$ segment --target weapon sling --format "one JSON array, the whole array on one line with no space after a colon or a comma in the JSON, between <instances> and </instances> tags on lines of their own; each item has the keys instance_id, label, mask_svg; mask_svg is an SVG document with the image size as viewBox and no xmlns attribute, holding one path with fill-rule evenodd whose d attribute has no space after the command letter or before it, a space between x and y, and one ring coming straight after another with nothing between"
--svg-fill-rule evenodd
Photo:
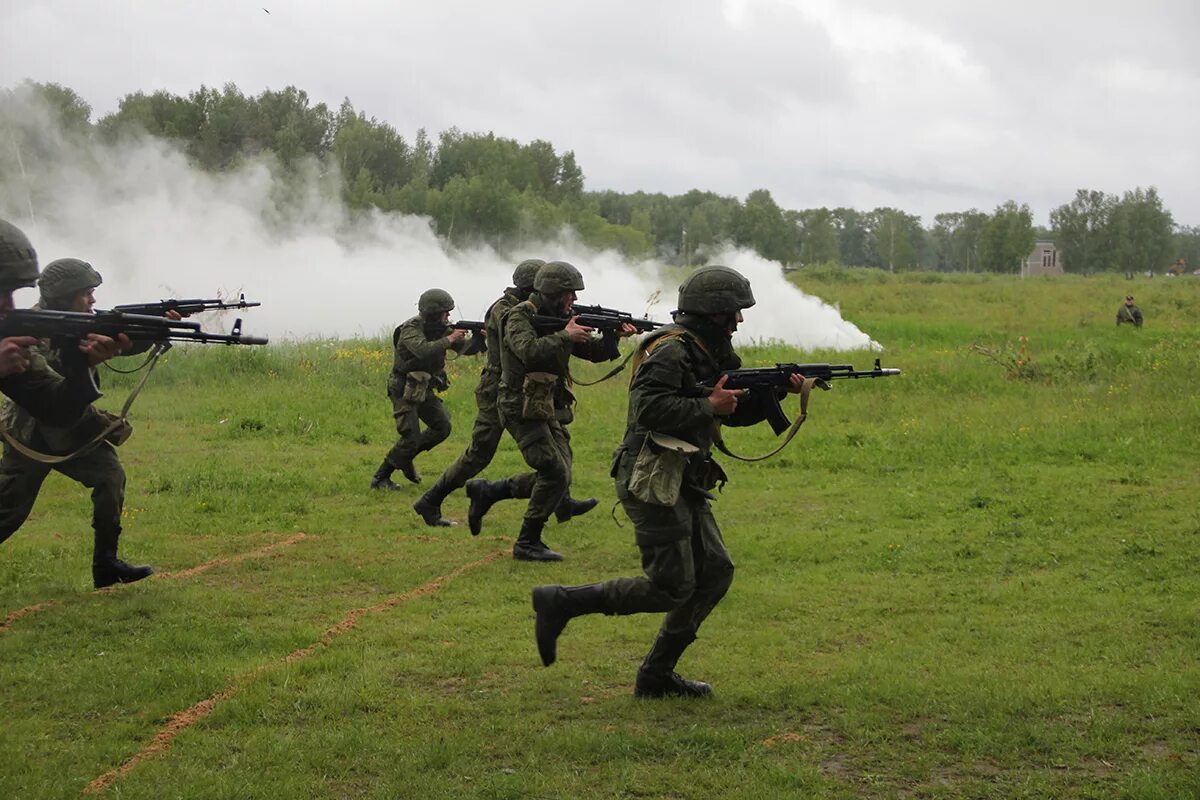
<instances>
[{"instance_id":1,"label":"weapon sling","mask_svg":"<svg viewBox=\"0 0 1200 800\"><path fill-rule=\"evenodd\" d=\"M82 455L98 446L105 438L127 422L127 415L134 401L146 383L159 357L171 347L170 343L161 342L155 344L146 360L138 369L145 368L145 373L125 401L117 418L90 440L75 450L65 455L52 455L43 453L20 443L8 428L0 427L0 436L16 451L27 458L37 462L49 465L59 464Z\"/></svg>"}]
</instances>

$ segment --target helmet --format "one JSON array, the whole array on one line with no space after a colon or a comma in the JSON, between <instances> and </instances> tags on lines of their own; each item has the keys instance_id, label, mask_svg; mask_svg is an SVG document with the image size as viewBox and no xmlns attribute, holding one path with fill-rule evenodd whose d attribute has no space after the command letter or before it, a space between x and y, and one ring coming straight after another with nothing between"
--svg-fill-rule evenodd
<instances>
[{"instance_id":1,"label":"helmet","mask_svg":"<svg viewBox=\"0 0 1200 800\"><path fill-rule=\"evenodd\" d=\"M28 238L19 228L0 218L0 291L10 291L34 286L38 276L38 266L36 253Z\"/></svg>"},{"instance_id":2,"label":"helmet","mask_svg":"<svg viewBox=\"0 0 1200 800\"><path fill-rule=\"evenodd\" d=\"M581 273L571 264L561 261L554 261L545 264L538 269L533 284L534 290L544 295L552 296L585 289Z\"/></svg>"},{"instance_id":3,"label":"helmet","mask_svg":"<svg viewBox=\"0 0 1200 800\"><path fill-rule=\"evenodd\" d=\"M530 289L533 287L536 275L540 269L546 262L540 259L527 259L518 264L513 274L513 284L519 289Z\"/></svg>"},{"instance_id":4,"label":"helmet","mask_svg":"<svg viewBox=\"0 0 1200 800\"><path fill-rule=\"evenodd\" d=\"M435 315L451 311L455 306L455 302L449 293L441 289L434 288L426 291L420 295L418 302L418 310L421 316Z\"/></svg>"},{"instance_id":5,"label":"helmet","mask_svg":"<svg viewBox=\"0 0 1200 800\"><path fill-rule=\"evenodd\" d=\"M102 283L102 277L89 263L75 258L62 258L47 264L37 282L43 299L60 299L69 297L83 291L97 287Z\"/></svg>"},{"instance_id":6,"label":"helmet","mask_svg":"<svg viewBox=\"0 0 1200 800\"><path fill-rule=\"evenodd\" d=\"M678 305L679 311L701 314L712 314L733 313L753 306L756 302L747 279L737 271L723 266L710 265L700 268L687 277L679 288Z\"/></svg>"}]
</instances>

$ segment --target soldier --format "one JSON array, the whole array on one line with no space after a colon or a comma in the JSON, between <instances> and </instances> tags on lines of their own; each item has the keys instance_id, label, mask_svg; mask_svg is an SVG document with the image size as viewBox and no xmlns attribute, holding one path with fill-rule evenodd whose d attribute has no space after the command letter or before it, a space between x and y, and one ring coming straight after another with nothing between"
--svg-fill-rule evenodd
<instances>
[{"instance_id":1,"label":"soldier","mask_svg":"<svg viewBox=\"0 0 1200 800\"><path fill-rule=\"evenodd\" d=\"M393 413L399 438L376 471L370 483L372 489L400 489L389 477L397 468L413 484L422 480L414 465L415 455L432 449L451 434L451 421L437 392L444 391L450 386L445 371L446 351L452 349L460 353L466 349L465 331L449 326L449 316L456 304L449 293L441 289L430 289L419 295L418 315L398 326L393 333L394 361L388 384L388 395L393 405ZM427 427L422 431L419 423L424 423Z\"/></svg>"},{"instance_id":2,"label":"soldier","mask_svg":"<svg viewBox=\"0 0 1200 800\"><path fill-rule=\"evenodd\" d=\"M150 566L131 566L117 557L126 478L114 446L108 439L89 446L98 433L108 427L110 419L90 404L70 426L59 427L40 423L27 411L10 401L3 410L3 423L17 443L34 451L71 456L63 461L49 462L24 454L6 440L0 467L0 542L15 533L27 518L51 468L92 490L94 545L92 571L94 586L99 589L117 583L132 583L153 574ZM48 264L38 281L41 308L90 314L95 304L94 290L103 279L89 263L68 257ZM63 369L64 351L61 342L47 341L38 346L52 369ZM122 443L132 431L123 429L117 444ZM93 385L99 384L93 367Z\"/></svg>"},{"instance_id":3,"label":"soldier","mask_svg":"<svg viewBox=\"0 0 1200 800\"><path fill-rule=\"evenodd\" d=\"M500 415L506 429L515 440L527 464L537 473L532 482L515 479L492 482L471 482L467 488L472 500L469 515L473 531L493 502L506 497L530 498L513 554L517 560L556 561L563 557L543 544L542 532L551 513L556 513L561 522L594 508L596 499L577 501L569 497L573 457L567 427L573 419L574 397L568 387L568 368L571 355L598 362L618 358L617 339L637 333L629 323L596 339L591 328L579 325L568 313L584 286L581 273L571 264L555 260L542 266L535 276L533 293L504 316L501 339L501 377L498 396ZM556 316L566 320L563 329L541 334L534 324L534 316Z\"/></svg>"},{"instance_id":4,"label":"soldier","mask_svg":"<svg viewBox=\"0 0 1200 800\"><path fill-rule=\"evenodd\" d=\"M465 485L491 462L504 431L497 407L497 398L501 369L500 327L504 314L531 294L537 270L546 262L540 259L528 259L518 264L512 276L513 286L505 289L504 294L490 306L485 315L486 359L475 394L478 411L468 447L428 491L414 503L413 508L429 526L445 526L453 524L441 516L441 503L448 495ZM517 482L517 492L527 496L533 485L534 473L526 473L506 480ZM481 516L470 516L472 534L479 535Z\"/></svg>"},{"instance_id":5,"label":"soldier","mask_svg":"<svg viewBox=\"0 0 1200 800\"><path fill-rule=\"evenodd\" d=\"M695 385L741 363L730 342L745 309L756 304L748 281L733 269L710 265L694 272L680 285L676 321L650 335L640 346L630 390L626 434L614 457L616 494L632 522L646 577L618 578L603 583L578 586L545 585L533 588L532 599L536 615L535 634L540 656L547 667L555 661L557 638L572 617L594 613L617 615L666 611L660 632L638 671L635 686L636 697L709 696L712 690L708 684L683 678L674 671L677 661L696 636L698 628L729 589L735 571L710 507L711 492L726 476L709 454L719 425L751 425L765 418L766 404L743 390L725 390L722 377L708 396L695 397ZM788 391L800 392L803 379L794 375Z\"/></svg>"},{"instance_id":6,"label":"soldier","mask_svg":"<svg viewBox=\"0 0 1200 800\"><path fill-rule=\"evenodd\" d=\"M92 333L86 340L80 342L79 353L65 354L70 367L63 375L51 369L36 348L38 339L28 336L10 336L0 340L0 391L40 421L56 425L68 425L75 421L90 403L101 396L93 380L88 365L96 365L118 354L130 341L122 335L119 341ZM13 291L33 287L39 275L36 252L24 232L0 218L0 316L14 308Z\"/></svg>"},{"instance_id":7,"label":"soldier","mask_svg":"<svg viewBox=\"0 0 1200 800\"><path fill-rule=\"evenodd\" d=\"M1125 298L1124 304L1119 307L1116 317L1116 324L1119 326L1124 323L1129 323L1138 328L1142 327L1143 321L1143 316L1141 311L1134 303L1134 297L1128 294Z\"/></svg>"}]
</instances>

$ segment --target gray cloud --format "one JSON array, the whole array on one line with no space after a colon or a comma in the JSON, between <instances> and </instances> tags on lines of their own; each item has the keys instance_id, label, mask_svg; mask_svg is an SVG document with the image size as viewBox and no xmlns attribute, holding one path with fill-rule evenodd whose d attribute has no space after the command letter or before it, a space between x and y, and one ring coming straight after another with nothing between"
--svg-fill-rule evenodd
<instances>
[{"instance_id":1,"label":"gray cloud","mask_svg":"<svg viewBox=\"0 0 1200 800\"><path fill-rule=\"evenodd\" d=\"M1200 202L1191 185L1199 169L1192 133L1200 123L1200 69L1189 40L1200 27L1200 12L1192 1L1012 3L991 6L936 0L898 4L881 0L730 0L726 2L477 2L400 3L378 0L333 4L308 0L256 3L221 0L160 4L74 0L10 0L0 41L0 84L27 78L71 85L103 114L127 92L160 89L181 92L231 81L248 93L293 84L335 107L345 97L410 137L422 126L432 133L454 126L528 140L540 137L577 153L590 188L679 192L699 188L739 196L767 187L784 207L893 205L922 216L1015 200L1031 204L1040 220L1082 186L1112 192L1156 184L1179 222L1200 223Z\"/></svg>"}]
</instances>

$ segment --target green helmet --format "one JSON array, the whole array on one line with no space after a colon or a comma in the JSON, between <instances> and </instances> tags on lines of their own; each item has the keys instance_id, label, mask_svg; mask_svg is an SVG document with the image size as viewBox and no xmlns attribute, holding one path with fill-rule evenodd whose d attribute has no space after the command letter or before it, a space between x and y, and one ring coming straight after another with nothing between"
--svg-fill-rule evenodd
<instances>
[{"instance_id":1,"label":"green helmet","mask_svg":"<svg viewBox=\"0 0 1200 800\"><path fill-rule=\"evenodd\" d=\"M679 287L678 308L681 312L700 314L714 314L733 313L754 306L756 302L747 279L737 271L723 266L710 265L701 268L689 275Z\"/></svg>"},{"instance_id":2,"label":"green helmet","mask_svg":"<svg viewBox=\"0 0 1200 800\"><path fill-rule=\"evenodd\" d=\"M38 277L38 265L36 253L29 239L19 228L0 218L0 291L10 291L34 286Z\"/></svg>"},{"instance_id":3,"label":"green helmet","mask_svg":"<svg viewBox=\"0 0 1200 800\"><path fill-rule=\"evenodd\" d=\"M545 265L546 261L539 259L527 259L518 264L513 274L512 280L515 287L525 290L532 290L536 276L541 267Z\"/></svg>"},{"instance_id":4,"label":"green helmet","mask_svg":"<svg viewBox=\"0 0 1200 800\"><path fill-rule=\"evenodd\" d=\"M426 291L420 295L418 302L418 311L421 316L430 316L450 311L456 306L452 296L444 290L435 288Z\"/></svg>"},{"instance_id":5,"label":"green helmet","mask_svg":"<svg viewBox=\"0 0 1200 800\"><path fill-rule=\"evenodd\" d=\"M539 268L536 274L533 285L534 290L544 295L551 296L564 294L573 291L579 291L584 289L582 274L571 264L561 261L554 261L545 264Z\"/></svg>"},{"instance_id":6,"label":"green helmet","mask_svg":"<svg viewBox=\"0 0 1200 800\"><path fill-rule=\"evenodd\" d=\"M48 263L37 281L43 300L65 299L83 291L97 287L102 283L102 277L89 263L75 258L62 258Z\"/></svg>"}]
</instances>

